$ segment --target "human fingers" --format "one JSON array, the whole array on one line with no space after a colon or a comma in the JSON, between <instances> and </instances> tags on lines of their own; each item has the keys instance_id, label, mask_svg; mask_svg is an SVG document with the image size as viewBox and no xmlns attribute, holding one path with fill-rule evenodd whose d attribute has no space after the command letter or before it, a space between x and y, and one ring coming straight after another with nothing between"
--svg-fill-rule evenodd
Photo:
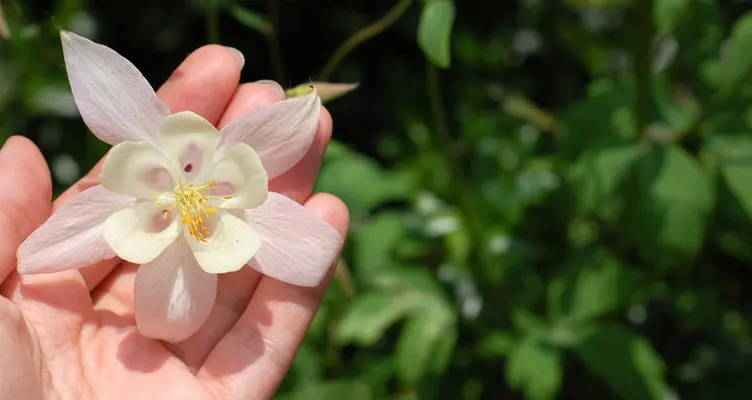
<instances>
[{"instance_id":1,"label":"human fingers","mask_svg":"<svg viewBox=\"0 0 752 400\"><path fill-rule=\"evenodd\" d=\"M51 210L51 180L48 168L44 158L37 147L29 140L20 136L13 136L8 139L0 151L0 188L4 188L0 193L0 285L16 267L16 251L21 242L48 217Z\"/></svg>"},{"instance_id":2,"label":"human fingers","mask_svg":"<svg viewBox=\"0 0 752 400\"><path fill-rule=\"evenodd\" d=\"M328 284L329 278L316 287L299 287L266 277L262 277L248 306L238 321L213 350L199 371L197 376L216 397L226 399L270 398L286 374L310 323L315 315ZM348 230L349 216L347 208L341 200L329 194L316 194L307 201L305 206L338 230L344 236Z\"/></svg>"}]
</instances>

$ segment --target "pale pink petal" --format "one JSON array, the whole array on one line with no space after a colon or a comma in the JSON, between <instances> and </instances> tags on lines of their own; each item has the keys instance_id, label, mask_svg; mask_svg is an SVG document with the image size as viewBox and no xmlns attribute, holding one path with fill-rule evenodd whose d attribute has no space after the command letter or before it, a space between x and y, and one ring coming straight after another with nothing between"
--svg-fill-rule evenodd
<instances>
[{"instance_id":1,"label":"pale pink petal","mask_svg":"<svg viewBox=\"0 0 752 400\"><path fill-rule=\"evenodd\" d=\"M185 111L167 116L160 128L159 140L161 149L167 154L169 158L176 161L186 182L200 181L205 177L211 160L219 140L219 132L213 125L198 114L189 111Z\"/></svg>"},{"instance_id":2,"label":"pale pink petal","mask_svg":"<svg viewBox=\"0 0 752 400\"><path fill-rule=\"evenodd\" d=\"M162 120L169 112L168 108L155 94L154 90L134 65L110 48L93 42L76 34L63 31L61 37L65 61L72 91L81 116L94 134L106 143L115 144L125 141L155 141Z\"/></svg>"},{"instance_id":3,"label":"pale pink petal","mask_svg":"<svg viewBox=\"0 0 752 400\"><path fill-rule=\"evenodd\" d=\"M320 115L321 101L315 91L307 95L293 98L263 107L239 119L222 129L222 138L219 146L237 143L245 143L251 146L259 155L270 179L283 174L303 158L313 142L317 129Z\"/></svg>"},{"instance_id":4,"label":"pale pink petal","mask_svg":"<svg viewBox=\"0 0 752 400\"><path fill-rule=\"evenodd\" d=\"M188 246L183 240L177 240L163 252L163 254L151 262L140 266L135 279L135 317L138 329L142 335L171 342L178 342L186 339L194 334L208 318L216 298L217 280L216 275L206 273L199 267Z\"/></svg>"},{"instance_id":5,"label":"pale pink petal","mask_svg":"<svg viewBox=\"0 0 752 400\"><path fill-rule=\"evenodd\" d=\"M178 167L152 145L144 142L123 142L113 147L106 156L100 177L101 184L111 191L136 197L142 199L154 200L163 193L172 190L174 186L174 177L180 177L179 172L175 171Z\"/></svg>"},{"instance_id":6,"label":"pale pink petal","mask_svg":"<svg viewBox=\"0 0 752 400\"><path fill-rule=\"evenodd\" d=\"M219 215L214 220L208 237L203 241L196 240L187 231L185 236L198 263L204 271L214 274L232 272L239 270L256 254L261 244L260 236L252 230L246 221L228 212L221 211Z\"/></svg>"},{"instance_id":7,"label":"pale pink petal","mask_svg":"<svg viewBox=\"0 0 752 400\"><path fill-rule=\"evenodd\" d=\"M101 186L94 186L77 195L58 209L48 220L28 237L20 246L17 253L19 274L48 273L88 266L103 260L115 257L114 253L104 239L102 234L104 221L114 213L134 203L135 199L111 192Z\"/></svg>"},{"instance_id":8,"label":"pale pink petal","mask_svg":"<svg viewBox=\"0 0 752 400\"><path fill-rule=\"evenodd\" d=\"M284 282L300 286L315 286L320 283L335 260L343 243L343 238L335 229L296 202L280 194L271 192L265 204L255 209L246 210L246 219L254 230L261 236L262 242L261 247L249 265L263 274Z\"/></svg>"},{"instance_id":9,"label":"pale pink petal","mask_svg":"<svg viewBox=\"0 0 752 400\"><path fill-rule=\"evenodd\" d=\"M268 177L257 154L249 145L242 143L226 146L218 152L218 156L208 179L215 185L210 194L225 197L218 203L220 208L243 209L255 208L264 203L268 193Z\"/></svg>"}]
</instances>

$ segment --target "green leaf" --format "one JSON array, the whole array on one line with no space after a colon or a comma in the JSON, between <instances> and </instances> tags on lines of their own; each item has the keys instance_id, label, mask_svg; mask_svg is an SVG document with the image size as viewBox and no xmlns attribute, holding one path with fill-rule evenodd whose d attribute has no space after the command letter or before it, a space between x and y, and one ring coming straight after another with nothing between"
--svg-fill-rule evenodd
<instances>
[{"instance_id":1,"label":"green leaf","mask_svg":"<svg viewBox=\"0 0 752 400\"><path fill-rule=\"evenodd\" d=\"M523 391L527 399L534 400L554 399L561 385L563 373L561 363L561 357L558 350L541 344L534 340L526 339L511 352L506 369L506 377L512 387Z\"/></svg>"},{"instance_id":2,"label":"green leaf","mask_svg":"<svg viewBox=\"0 0 752 400\"><path fill-rule=\"evenodd\" d=\"M371 345L380 339L386 330L409 313L422 305L425 300L425 296L414 292L390 293L384 292L374 292L361 295L352 302L337 326L335 332L335 340L340 344L355 343L366 346Z\"/></svg>"},{"instance_id":3,"label":"green leaf","mask_svg":"<svg viewBox=\"0 0 752 400\"><path fill-rule=\"evenodd\" d=\"M381 290L408 291L414 291L434 295L441 293L441 288L435 276L430 273L424 266L418 265L416 266L405 266L385 268L373 271L368 277L370 285Z\"/></svg>"},{"instance_id":4,"label":"green leaf","mask_svg":"<svg viewBox=\"0 0 752 400\"><path fill-rule=\"evenodd\" d=\"M431 62L436 65L443 68L448 68L451 63L451 35L455 17L455 6L453 0L434 0L426 2L423 9L418 28L418 41L419 45Z\"/></svg>"},{"instance_id":5,"label":"green leaf","mask_svg":"<svg viewBox=\"0 0 752 400\"><path fill-rule=\"evenodd\" d=\"M239 22L243 25L251 29L255 30L264 35L268 36L273 34L273 26L269 20L265 16L238 5L234 5L229 10L231 15Z\"/></svg>"},{"instance_id":6,"label":"green leaf","mask_svg":"<svg viewBox=\"0 0 752 400\"><path fill-rule=\"evenodd\" d=\"M451 357L457 338L457 334L454 322L454 315L451 309L440 300L433 302L422 312L406 322L397 345L396 354L396 367L400 378L406 385L415 384L430 373L439 374L445 369Z\"/></svg>"},{"instance_id":7,"label":"green leaf","mask_svg":"<svg viewBox=\"0 0 752 400\"><path fill-rule=\"evenodd\" d=\"M633 94L634 90L632 86L626 82L604 79L591 83L588 88L589 94L587 98L571 104L560 114L560 133L564 156L574 158L580 156L583 152L600 148L613 147L635 143L636 128L632 111Z\"/></svg>"},{"instance_id":8,"label":"green leaf","mask_svg":"<svg viewBox=\"0 0 752 400\"><path fill-rule=\"evenodd\" d=\"M523 332L528 336L543 337L549 332L549 324L545 321L535 314L523 308L519 308L512 311L512 320L514 327L518 330Z\"/></svg>"},{"instance_id":9,"label":"green leaf","mask_svg":"<svg viewBox=\"0 0 752 400\"><path fill-rule=\"evenodd\" d=\"M633 275L624 269L617 259L605 256L598 265L591 266L580 271L576 279L570 314L572 318L582 320L595 318L614 311L627 302L635 283Z\"/></svg>"},{"instance_id":10,"label":"green leaf","mask_svg":"<svg viewBox=\"0 0 752 400\"><path fill-rule=\"evenodd\" d=\"M663 399L667 388L664 376L664 364L660 357L654 350L648 341L641 337L620 326L608 325L596 330L578 345L575 351L593 375L598 376L606 382L618 396L627 400L636 399Z\"/></svg>"},{"instance_id":11,"label":"green leaf","mask_svg":"<svg viewBox=\"0 0 752 400\"><path fill-rule=\"evenodd\" d=\"M554 282L549 286L549 313L555 319L561 319L581 321L588 321L616 311L627 304L636 286L635 273L624 268L619 260L604 251L600 251L572 262L576 273L568 279Z\"/></svg>"},{"instance_id":12,"label":"green leaf","mask_svg":"<svg viewBox=\"0 0 752 400\"><path fill-rule=\"evenodd\" d=\"M617 200L614 195L616 190L628 174L631 166L640 154L640 148L635 145L626 145L592 150L585 153L573 164L569 172L569 179L572 184L572 189L577 201L577 205L581 212L596 212L608 207L608 202Z\"/></svg>"},{"instance_id":13,"label":"green leaf","mask_svg":"<svg viewBox=\"0 0 752 400\"><path fill-rule=\"evenodd\" d=\"M669 33L675 29L681 19L686 13L691 4L691 0L655 0L653 6L653 14L658 33L663 34Z\"/></svg>"},{"instance_id":14,"label":"green leaf","mask_svg":"<svg viewBox=\"0 0 752 400\"><path fill-rule=\"evenodd\" d=\"M278 400L320 400L341 399L364 400L368 400L372 399L371 389L366 384L354 381L346 381L335 381L310 385L291 393L279 396Z\"/></svg>"},{"instance_id":15,"label":"green leaf","mask_svg":"<svg viewBox=\"0 0 752 400\"><path fill-rule=\"evenodd\" d=\"M657 108L660 115L667 123L673 135L684 133L691 129L699 120L701 112L701 107L697 99L688 91L674 85L666 74L662 74L653 79L653 93Z\"/></svg>"},{"instance_id":16,"label":"green leaf","mask_svg":"<svg viewBox=\"0 0 752 400\"><path fill-rule=\"evenodd\" d=\"M482 339L478 344L476 349L480 356L494 358L507 355L516 348L517 340L511 333L502 331L500 332L493 332Z\"/></svg>"},{"instance_id":17,"label":"green leaf","mask_svg":"<svg viewBox=\"0 0 752 400\"><path fill-rule=\"evenodd\" d=\"M293 381L298 385L308 384L320 381L324 374L324 367L319 361L321 356L314 347L305 342L300 348L299 348L290 371L286 380Z\"/></svg>"},{"instance_id":18,"label":"green leaf","mask_svg":"<svg viewBox=\"0 0 752 400\"><path fill-rule=\"evenodd\" d=\"M752 218L752 185L750 185L752 174L752 138L748 135L743 135L729 136L719 135L713 136L706 147L706 160L714 164L719 165L722 174L731 192L749 217Z\"/></svg>"},{"instance_id":19,"label":"green leaf","mask_svg":"<svg viewBox=\"0 0 752 400\"><path fill-rule=\"evenodd\" d=\"M625 216L626 232L638 246L643 257L661 266L673 266L692 261L702 246L709 215L713 207L714 193L710 180L694 159L678 146L669 146L654 149L639 160L636 165L636 171L629 209Z\"/></svg>"},{"instance_id":20,"label":"green leaf","mask_svg":"<svg viewBox=\"0 0 752 400\"><path fill-rule=\"evenodd\" d=\"M734 92L738 86L748 80L750 72L752 68L752 54L749 50L752 46L752 13L748 13L740 18L734 27L732 33L725 46L720 59L706 65L705 72L706 78L712 86L719 90L722 95L728 95Z\"/></svg>"},{"instance_id":21,"label":"green leaf","mask_svg":"<svg viewBox=\"0 0 752 400\"><path fill-rule=\"evenodd\" d=\"M354 266L359 273L376 273L394 265L394 254L396 246L403 240L406 234L405 216L395 213L383 213L375 216L365 224L355 230L353 234L354 250Z\"/></svg>"},{"instance_id":22,"label":"green leaf","mask_svg":"<svg viewBox=\"0 0 752 400\"><path fill-rule=\"evenodd\" d=\"M317 183L317 191L329 192L337 195L348 205L353 218L361 218L366 215L369 210L383 202L406 198L411 194L413 187L412 177L386 171L374 161L351 151L337 153L337 158L331 159L327 156Z\"/></svg>"},{"instance_id":23,"label":"green leaf","mask_svg":"<svg viewBox=\"0 0 752 400\"><path fill-rule=\"evenodd\" d=\"M722 170L725 180L732 192L749 216L752 217L752 163L736 163L734 164L729 164L722 168Z\"/></svg>"}]
</instances>

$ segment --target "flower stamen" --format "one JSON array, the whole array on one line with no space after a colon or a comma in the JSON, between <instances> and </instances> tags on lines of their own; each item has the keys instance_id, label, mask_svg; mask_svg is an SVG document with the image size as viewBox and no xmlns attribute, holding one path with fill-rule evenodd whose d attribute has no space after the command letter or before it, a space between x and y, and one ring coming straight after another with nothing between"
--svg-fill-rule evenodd
<instances>
[{"instance_id":1,"label":"flower stamen","mask_svg":"<svg viewBox=\"0 0 752 400\"><path fill-rule=\"evenodd\" d=\"M217 208L210 205L209 200L212 196L207 193L214 184L210 182L202 185L179 184L175 189L175 200L181 221L191 235L199 241L204 242L209 234L209 229L207 225L209 217L217 212Z\"/></svg>"}]
</instances>

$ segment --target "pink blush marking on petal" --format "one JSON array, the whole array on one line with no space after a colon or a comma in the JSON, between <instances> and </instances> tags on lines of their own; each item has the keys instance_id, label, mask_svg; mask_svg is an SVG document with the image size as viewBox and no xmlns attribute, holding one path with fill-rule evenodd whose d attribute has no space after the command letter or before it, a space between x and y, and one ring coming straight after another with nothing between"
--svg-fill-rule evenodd
<instances>
[{"instance_id":1,"label":"pink blush marking on petal","mask_svg":"<svg viewBox=\"0 0 752 400\"><path fill-rule=\"evenodd\" d=\"M154 189L161 191L167 191L171 190L174 185L172 178L169 172L164 168L160 166L147 169L144 173L143 179L145 180L148 185Z\"/></svg>"},{"instance_id":2,"label":"pink blush marking on petal","mask_svg":"<svg viewBox=\"0 0 752 400\"><path fill-rule=\"evenodd\" d=\"M228 182L214 182L208 192L209 195L216 196L229 196L234 195L236 191L235 187L232 183Z\"/></svg>"},{"instance_id":3,"label":"pink blush marking on petal","mask_svg":"<svg viewBox=\"0 0 752 400\"><path fill-rule=\"evenodd\" d=\"M201 171L203 160L203 151L196 143L190 143L183 151L180 157L180 164L183 171L188 177L196 176Z\"/></svg>"},{"instance_id":4,"label":"pink blush marking on petal","mask_svg":"<svg viewBox=\"0 0 752 400\"><path fill-rule=\"evenodd\" d=\"M169 209L160 209L155 211L151 217L151 220L149 224L149 228L150 232L155 233L161 232L169 226L172 222L175 216L173 211Z\"/></svg>"}]
</instances>

